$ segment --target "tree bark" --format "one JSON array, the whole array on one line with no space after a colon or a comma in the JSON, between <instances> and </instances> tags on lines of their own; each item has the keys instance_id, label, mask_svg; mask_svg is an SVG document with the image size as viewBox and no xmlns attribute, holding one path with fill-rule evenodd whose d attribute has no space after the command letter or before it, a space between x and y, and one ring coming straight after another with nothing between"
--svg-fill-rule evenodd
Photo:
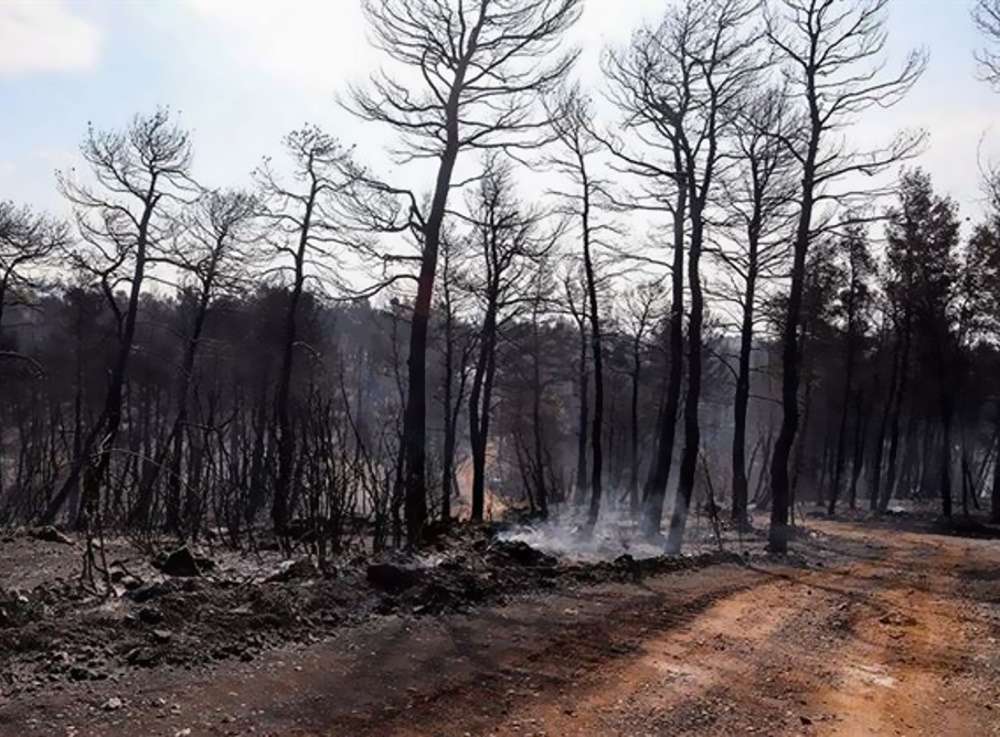
<instances>
[{"instance_id":1,"label":"tree bark","mask_svg":"<svg viewBox=\"0 0 1000 737\"><path fill-rule=\"evenodd\" d=\"M673 241L673 253L671 281L672 292L670 313L669 368L666 397L660 417L659 438L657 448L643 494L643 506L641 522L641 533L648 539L659 537L666 493L672 462L677 416L680 402L683 362L684 340L683 322L684 264L684 227L687 209L687 189L681 185L678 189L674 210Z\"/></svg>"},{"instance_id":2,"label":"tree bark","mask_svg":"<svg viewBox=\"0 0 1000 737\"><path fill-rule=\"evenodd\" d=\"M703 234L702 210L700 204L691 210L692 230L688 263L688 283L691 294L691 304L688 331L688 384L684 407L684 423L685 437L680 468L678 490L670 521L665 551L669 554L678 554L681 549L690 505L692 500L700 445L700 429L699 416L702 375L702 328L704 307L700 273L700 262Z\"/></svg>"},{"instance_id":3,"label":"tree bark","mask_svg":"<svg viewBox=\"0 0 1000 737\"><path fill-rule=\"evenodd\" d=\"M144 207L137 232L135 261L127 306L119 335L119 350L112 369L102 413L86 437L65 481L59 492L51 501L40 520L43 525L53 524L66 500L74 491L83 475L83 491L76 523L78 529L85 527L98 509L100 489L110 465L111 455L121 422L122 392L134 340L140 298L147 265L150 223L160 197L156 190L158 177L153 175L143 201ZM97 452L96 463L93 456Z\"/></svg>"},{"instance_id":4,"label":"tree bark","mask_svg":"<svg viewBox=\"0 0 1000 737\"><path fill-rule=\"evenodd\" d=\"M584 161L582 156L578 156L582 188L582 203L581 219L583 235L583 251L591 333L591 342L594 364L594 404L593 425L591 433L592 455L591 494L587 523L588 529L593 530L598 520L601 504L603 473L603 445L604 393L603 355L595 270L592 253L590 215L590 186Z\"/></svg>"},{"instance_id":5,"label":"tree bark","mask_svg":"<svg viewBox=\"0 0 1000 737\"><path fill-rule=\"evenodd\" d=\"M756 288L756 269L751 265L748 275L744 300L740 333L740 348L737 377L734 400L734 427L732 451L732 499L731 522L742 529L748 524L748 483L746 463L746 429L750 388L750 376L753 336L754 303ZM755 262L757 248L756 239L750 239L750 260Z\"/></svg>"}]
</instances>

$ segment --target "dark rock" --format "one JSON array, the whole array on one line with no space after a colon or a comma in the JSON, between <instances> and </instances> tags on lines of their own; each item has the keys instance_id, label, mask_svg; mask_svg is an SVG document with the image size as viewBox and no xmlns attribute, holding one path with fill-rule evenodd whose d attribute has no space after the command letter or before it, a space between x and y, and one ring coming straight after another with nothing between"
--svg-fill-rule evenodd
<instances>
[{"instance_id":1,"label":"dark rock","mask_svg":"<svg viewBox=\"0 0 1000 737\"><path fill-rule=\"evenodd\" d=\"M195 558L187 546L183 546L167 556L160 566L160 570L166 575L181 577L190 577L202 575Z\"/></svg>"},{"instance_id":2,"label":"dark rock","mask_svg":"<svg viewBox=\"0 0 1000 737\"><path fill-rule=\"evenodd\" d=\"M142 586L142 580L135 576L120 568L116 568L110 572L111 583L122 586L127 591L133 591Z\"/></svg>"},{"instance_id":3,"label":"dark rock","mask_svg":"<svg viewBox=\"0 0 1000 737\"><path fill-rule=\"evenodd\" d=\"M630 569L636 567L636 561L632 555L626 553L615 558L612 564L617 567Z\"/></svg>"},{"instance_id":4,"label":"dark rock","mask_svg":"<svg viewBox=\"0 0 1000 737\"><path fill-rule=\"evenodd\" d=\"M145 585L141 585L129 593L130 598L137 603L143 603L167 594L171 590L167 586L161 583L153 583Z\"/></svg>"},{"instance_id":5,"label":"dark rock","mask_svg":"<svg viewBox=\"0 0 1000 737\"><path fill-rule=\"evenodd\" d=\"M389 563L378 563L367 566L366 579L373 586L379 589L390 592L401 592L413 587L421 582L422 576L419 570L405 568Z\"/></svg>"},{"instance_id":6,"label":"dark rock","mask_svg":"<svg viewBox=\"0 0 1000 737\"><path fill-rule=\"evenodd\" d=\"M558 562L556 558L532 547L523 541L496 541L490 548L491 559L498 563L506 561L522 566L543 567L554 567Z\"/></svg>"},{"instance_id":7,"label":"dark rock","mask_svg":"<svg viewBox=\"0 0 1000 737\"><path fill-rule=\"evenodd\" d=\"M463 556L459 556L450 560L445 560L438 564L438 568L449 571L458 571L463 569L467 564L467 559Z\"/></svg>"},{"instance_id":8,"label":"dark rock","mask_svg":"<svg viewBox=\"0 0 1000 737\"><path fill-rule=\"evenodd\" d=\"M45 526L32 531L31 535L36 539L43 541L69 545L71 546L75 544L73 540L63 533L51 526Z\"/></svg>"},{"instance_id":9,"label":"dark rock","mask_svg":"<svg viewBox=\"0 0 1000 737\"><path fill-rule=\"evenodd\" d=\"M126 656L126 661L129 665L144 667L151 667L156 665L159 661L159 655L154 649L141 647L137 647L128 652Z\"/></svg>"},{"instance_id":10,"label":"dark rock","mask_svg":"<svg viewBox=\"0 0 1000 737\"><path fill-rule=\"evenodd\" d=\"M288 582L296 580L305 580L318 578L321 574L310 558L302 558L294 561L284 561L280 566L278 572L268 577L265 582Z\"/></svg>"},{"instance_id":11,"label":"dark rock","mask_svg":"<svg viewBox=\"0 0 1000 737\"><path fill-rule=\"evenodd\" d=\"M96 680L96 674L91 669L84 666L77 665L71 668L70 672L70 676L74 681Z\"/></svg>"},{"instance_id":12,"label":"dark rock","mask_svg":"<svg viewBox=\"0 0 1000 737\"><path fill-rule=\"evenodd\" d=\"M163 621L163 614L157 609L149 607L144 607L138 611L138 617L141 622L148 625L156 625Z\"/></svg>"}]
</instances>

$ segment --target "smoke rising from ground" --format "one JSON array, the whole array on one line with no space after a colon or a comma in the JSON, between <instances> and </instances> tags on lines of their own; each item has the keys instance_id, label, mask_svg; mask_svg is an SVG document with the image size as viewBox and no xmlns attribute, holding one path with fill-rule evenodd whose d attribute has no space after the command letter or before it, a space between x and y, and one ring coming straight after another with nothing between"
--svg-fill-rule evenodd
<instances>
[{"instance_id":1,"label":"smoke rising from ground","mask_svg":"<svg viewBox=\"0 0 1000 737\"><path fill-rule=\"evenodd\" d=\"M637 523L632 519L626 505L604 510L591 535L586 534L586 510L568 506L554 510L549 520L522 524L498 533L498 539L506 541L520 541L540 551L572 561L593 562L612 560L622 555L629 555L636 559L652 558L664 555L664 541L654 542L646 540L641 536ZM716 549L717 545L709 520L704 515L693 515L690 519L685 553L694 554ZM669 508L664 516L665 521L669 519Z\"/></svg>"}]
</instances>

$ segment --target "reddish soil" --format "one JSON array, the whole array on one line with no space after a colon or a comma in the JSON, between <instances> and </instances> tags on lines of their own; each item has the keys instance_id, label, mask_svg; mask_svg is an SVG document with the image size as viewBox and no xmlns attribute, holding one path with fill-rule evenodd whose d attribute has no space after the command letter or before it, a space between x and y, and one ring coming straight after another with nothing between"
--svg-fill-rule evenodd
<instances>
[{"instance_id":1,"label":"reddish soil","mask_svg":"<svg viewBox=\"0 0 1000 737\"><path fill-rule=\"evenodd\" d=\"M911 532L889 526L810 521L814 533L798 543L791 563L729 564L647 578L642 583L610 583L512 598L506 605L438 617L384 616L315 642L281 646L249 663L225 662L208 668L138 670L121 679L65 685L60 691L36 692L0 706L0 734L7 735L438 735L868 735L1000 735L1000 543Z\"/></svg>"}]
</instances>

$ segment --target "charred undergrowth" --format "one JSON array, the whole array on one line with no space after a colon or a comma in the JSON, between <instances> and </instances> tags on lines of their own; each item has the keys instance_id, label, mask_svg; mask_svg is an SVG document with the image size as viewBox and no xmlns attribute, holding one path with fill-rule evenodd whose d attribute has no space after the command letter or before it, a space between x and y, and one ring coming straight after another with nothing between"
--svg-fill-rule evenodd
<instances>
[{"instance_id":1,"label":"charred undergrowth","mask_svg":"<svg viewBox=\"0 0 1000 737\"><path fill-rule=\"evenodd\" d=\"M680 570L743 560L737 553L717 552L694 556L634 558L628 554L598 562L576 562L548 554L522 541L501 539L492 526L466 526L442 536L430 550L417 554L354 555L320 569L305 558L248 572L247 567L221 565L195 576L167 576L151 562L112 565L113 591L103 598L85 592L72 579L55 577L26 590L0 590L0 688L8 696L65 682L124 678L130 668L193 668L233 659L252 661L269 648L287 643L316 641L340 628L381 616L418 617L470 612L476 607L504 604L510 596L605 582L628 582ZM58 547L75 556L76 548L20 536L19 545Z\"/></svg>"}]
</instances>

